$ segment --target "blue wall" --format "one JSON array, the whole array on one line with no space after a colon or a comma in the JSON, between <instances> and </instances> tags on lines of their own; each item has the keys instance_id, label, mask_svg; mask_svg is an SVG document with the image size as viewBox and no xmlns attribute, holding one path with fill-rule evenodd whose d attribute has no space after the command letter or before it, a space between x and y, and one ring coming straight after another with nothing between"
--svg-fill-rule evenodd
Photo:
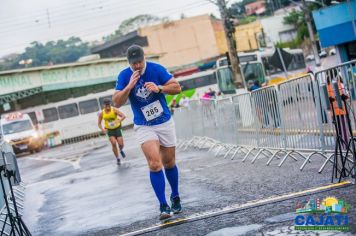
<instances>
[{"instance_id":1,"label":"blue wall","mask_svg":"<svg viewBox=\"0 0 356 236\"><path fill-rule=\"evenodd\" d=\"M356 40L356 32L354 32L352 21L356 19L356 0L352 0L349 5L347 2L312 12L314 20L322 47L326 47L333 46L349 42ZM352 10L352 14L351 16L350 7Z\"/></svg>"}]
</instances>

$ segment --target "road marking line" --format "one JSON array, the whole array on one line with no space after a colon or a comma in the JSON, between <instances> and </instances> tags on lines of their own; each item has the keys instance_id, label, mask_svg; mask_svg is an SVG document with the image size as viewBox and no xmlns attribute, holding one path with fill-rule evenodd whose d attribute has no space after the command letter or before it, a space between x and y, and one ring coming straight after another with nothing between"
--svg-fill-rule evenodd
<instances>
[{"instance_id":1,"label":"road marking line","mask_svg":"<svg viewBox=\"0 0 356 236\"><path fill-rule=\"evenodd\" d=\"M353 183L350 181L343 181L345 182L336 183L327 185L287 194L268 197L264 199L250 201L246 203L240 204L236 204L220 209L205 212L191 215L187 217L174 219L172 221L168 221L164 223L159 224L135 231L122 234L120 235L124 236L129 236L138 235L151 232L156 231L160 229L165 228L176 225L195 221L204 219L225 214L247 209L278 202L292 199L294 198L322 192L327 190L338 189L336 188L347 187Z\"/></svg>"},{"instance_id":2,"label":"road marking line","mask_svg":"<svg viewBox=\"0 0 356 236\"><path fill-rule=\"evenodd\" d=\"M80 161L81 157L76 158L76 160L66 159L54 158L36 157L27 157L26 159L34 160L38 161L42 161L57 162L66 163L70 165L75 169L80 169Z\"/></svg>"},{"instance_id":3,"label":"road marking line","mask_svg":"<svg viewBox=\"0 0 356 236\"><path fill-rule=\"evenodd\" d=\"M88 148L81 150L77 150L63 154L59 156L50 158L44 156L30 157L26 158L28 159L44 161L60 162L70 164L75 170L81 168L80 163L81 159L85 156L92 152L102 148L103 147L107 145L108 144L100 144L102 145L91 146Z\"/></svg>"}]
</instances>

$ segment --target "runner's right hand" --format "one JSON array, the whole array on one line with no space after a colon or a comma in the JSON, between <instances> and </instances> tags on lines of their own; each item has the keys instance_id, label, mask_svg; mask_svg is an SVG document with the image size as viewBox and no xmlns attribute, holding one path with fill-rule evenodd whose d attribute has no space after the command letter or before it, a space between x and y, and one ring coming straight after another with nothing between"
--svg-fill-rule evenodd
<instances>
[{"instance_id":1,"label":"runner's right hand","mask_svg":"<svg viewBox=\"0 0 356 236\"><path fill-rule=\"evenodd\" d=\"M136 70L138 71L134 71L130 79L130 81L128 85L126 86L130 89L134 88L134 87L138 80L140 76L140 71Z\"/></svg>"},{"instance_id":2,"label":"runner's right hand","mask_svg":"<svg viewBox=\"0 0 356 236\"><path fill-rule=\"evenodd\" d=\"M105 128L103 128L101 129L103 133L106 133L107 131L107 129Z\"/></svg>"}]
</instances>

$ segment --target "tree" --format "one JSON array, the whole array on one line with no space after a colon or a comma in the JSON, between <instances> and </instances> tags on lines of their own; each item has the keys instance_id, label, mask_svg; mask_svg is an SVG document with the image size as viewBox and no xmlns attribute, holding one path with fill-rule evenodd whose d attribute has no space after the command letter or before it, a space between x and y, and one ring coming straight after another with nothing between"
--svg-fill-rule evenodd
<instances>
[{"instance_id":1,"label":"tree","mask_svg":"<svg viewBox=\"0 0 356 236\"><path fill-rule=\"evenodd\" d=\"M234 24L232 20L226 5L226 1L224 0L218 0L214 1L212 2L218 6L221 17L224 27L223 26L226 39L228 52L226 52L226 55L231 65L232 73L233 80L236 88L243 88L243 79L241 75L241 71L239 65L239 59L237 55L237 47L234 32L235 34L235 29Z\"/></svg>"},{"instance_id":2,"label":"tree","mask_svg":"<svg viewBox=\"0 0 356 236\"><path fill-rule=\"evenodd\" d=\"M81 57L89 54L90 51L87 43L82 42L80 38L76 37L72 37L67 40L50 41L44 44L36 41L31 43L29 47L26 47L25 52L16 57L2 63L0 69L5 70L23 68L23 65L19 65L19 61L23 60L32 59L32 63L26 66L42 66L52 64L68 63L77 61Z\"/></svg>"},{"instance_id":3,"label":"tree","mask_svg":"<svg viewBox=\"0 0 356 236\"><path fill-rule=\"evenodd\" d=\"M228 9L229 14L233 17L235 18L239 18L240 17L244 14L245 14L245 8L243 4L243 2L234 2L236 3L232 3L230 7Z\"/></svg>"},{"instance_id":4,"label":"tree","mask_svg":"<svg viewBox=\"0 0 356 236\"><path fill-rule=\"evenodd\" d=\"M305 37L309 37L304 13L302 11L298 11L294 10L293 11L283 18L283 23L292 25L296 28L297 32L297 40L300 44L304 39Z\"/></svg>"},{"instance_id":5,"label":"tree","mask_svg":"<svg viewBox=\"0 0 356 236\"><path fill-rule=\"evenodd\" d=\"M143 14L145 15L139 15L128 19L123 21L119 26L117 30L114 33L104 37L102 38L106 41L108 41L116 37L119 37L138 29L140 27L151 25L157 23L168 20L168 18L159 18L159 17L147 14Z\"/></svg>"}]
</instances>

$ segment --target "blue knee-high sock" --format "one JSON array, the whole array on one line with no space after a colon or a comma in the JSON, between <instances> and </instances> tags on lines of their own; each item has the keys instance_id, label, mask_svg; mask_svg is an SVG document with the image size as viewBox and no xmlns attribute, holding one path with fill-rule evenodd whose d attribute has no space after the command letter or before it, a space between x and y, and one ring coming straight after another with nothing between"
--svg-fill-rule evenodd
<instances>
[{"instance_id":1,"label":"blue knee-high sock","mask_svg":"<svg viewBox=\"0 0 356 236\"><path fill-rule=\"evenodd\" d=\"M153 188L158 199L161 205L162 204L167 204L167 202L165 196L165 181L164 174L162 170L155 172L150 171L150 180Z\"/></svg>"},{"instance_id":2,"label":"blue knee-high sock","mask_svg":"<svg viewBox=\"0 0 356 236\"><path fill-rule=\"evenodd\" d=\"M169 169L165 169L165 171L166 177L171 187L172 191L171 196L172 198L178 196L179 196L178 187L178 169L176 165L173 168Z\"/></svg>"}]
</instances>

